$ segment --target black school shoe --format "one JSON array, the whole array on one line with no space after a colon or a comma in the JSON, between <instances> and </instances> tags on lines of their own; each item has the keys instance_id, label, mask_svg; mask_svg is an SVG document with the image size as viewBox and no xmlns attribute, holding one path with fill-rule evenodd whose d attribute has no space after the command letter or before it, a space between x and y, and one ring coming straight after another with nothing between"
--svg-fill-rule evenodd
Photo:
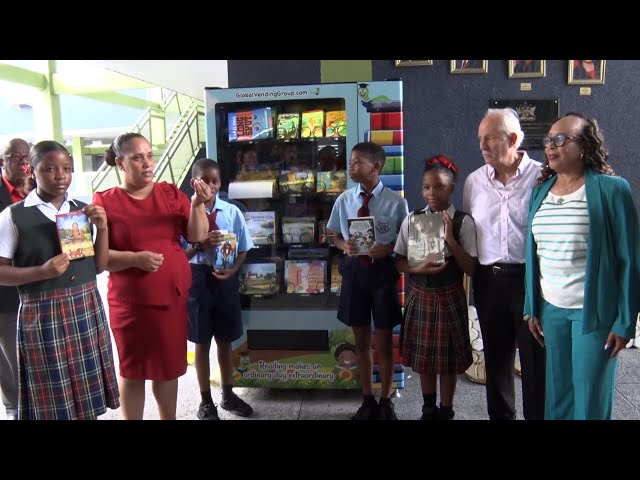
<instances>
[{"instance_id":1,"label":"black school shoe","mask_svg":"<svg viewBox=\"0 0 640 480\"><path fill-rule=\"evenodd\" d=\"M354 416L351 417L351 420L376 420L380 418L380 409L376 401L369 401L365 400L360 407Z\"/></svg>"},{"instance_id":2,"label":"black school shoe","mask_svg":"<svg viewBox=\"0 0 640 480\"><path fill-rule=\"evenodd\" d=\"M197 414L197 418L201 420L220 420L217 411L216 405L213 403L201 403L198 410Z\"/></svg>"},{"instance_id":3,"label":"black school shoe","mask_svg":"<svg viewBox=\"0 0 640 480\"><path fill-rule=\"evenodd\" d=\"M451 420L455 417L455 413L452 407L442 407L442 404L438 410L437 419L440 420Z\"/></svg>"},{"instance_id":4,"label":"black school shoe","mask_svg":"<svg viewBox=\"0 0 640 480\"><path fill-rule=\"evenodd\" d=\"M245 402L233 392L230 396L225 399L223 398L220 403L220 407L225 410L229 411L239 416L246 417L250 416L253 412L252 407Z\"/></svg>"},{"instance_id":5,"label":"black school shoe","mask_svg":"<svg viewBox=\"0 0 640 480\"><path fill-rule=\"evenodd\" d=\"M395 411L394 404L390 401L380 401L379 406L379 420L398 420Z\"/></svg>"},{"instance_id":6,"label":"black school shoe","mask_svg":"<svg viewBox=\"0 0 640 480\"><path fill-rule=\"evenodd\" d=\"M435 405L423 405L422 410L422 415L420 418L421 421L427 421L436 420L438 419L439 411L438 407Z\"/></svg>"}]
</instances>

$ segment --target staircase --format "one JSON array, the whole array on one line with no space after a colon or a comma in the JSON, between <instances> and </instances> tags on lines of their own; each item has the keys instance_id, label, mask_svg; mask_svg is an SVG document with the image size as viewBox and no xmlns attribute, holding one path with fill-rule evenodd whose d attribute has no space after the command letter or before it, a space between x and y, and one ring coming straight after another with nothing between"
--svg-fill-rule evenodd
<instances>
[{"instance_id":1,"label":"staircase","mask_svg":"<svg viewBox=\"0 0 640 480\"><path fill-rule=\"evenodd\" d=\"M201 101L175 92L169 92L163 102L163 109L147 108L129 131L142 134L150 141L156 158L154 181L165 181L180 185L186 176L191 165L200 149L205 147L204 107ZM118 168L110 166L104 162L97 171L91 183L91 194L111 188L121 183L121 176ZM167 134L167 124L172 124Z\"/></svg>"}]
</instances>

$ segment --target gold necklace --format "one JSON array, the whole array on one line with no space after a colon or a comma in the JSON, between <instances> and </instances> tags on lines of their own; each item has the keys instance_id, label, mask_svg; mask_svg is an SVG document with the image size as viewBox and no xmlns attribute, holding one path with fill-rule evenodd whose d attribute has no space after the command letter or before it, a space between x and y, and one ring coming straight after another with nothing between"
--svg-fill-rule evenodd
<instances>
[{"instance_id":1,"label":"gold necklace","mask_svg":"<svg viewBox=\"0 0 640 480\"><path fill-rule=\"evenodd\" d=\"M571 182L567 188L567 190L562 194L560 194L555 203L560 205L564 203L564 198L562 197L569 195L574 191L575 185L581 181L585 177L580 177L580 178Z\"/></svg>"}]
</instances>

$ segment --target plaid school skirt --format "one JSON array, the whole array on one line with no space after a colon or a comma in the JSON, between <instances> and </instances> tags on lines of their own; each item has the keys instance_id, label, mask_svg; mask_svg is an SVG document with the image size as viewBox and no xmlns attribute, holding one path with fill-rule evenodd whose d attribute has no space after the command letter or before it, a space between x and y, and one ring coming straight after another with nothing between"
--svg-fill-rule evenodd
<instances>
[{"instance_id":1,"label":"plaid school skirt","mask_svg":"<svg viewBox=\"0 0 640 480\"><path fill-rule=\"evenodd\" d=\"M422 287L410 282L408 295L405 305L405 316L402 328L401 349L403 364L410 367L417 373L432 374L462 374L473 362L468 323L468 312L465 293L462 284L458 284L437 288Z\"/></svg>"},{"instance_id":2,"label":"plaid school skirt","mask_svg":"<svg viewBox=\"0 0 640 480\"><path fill-rule=\"evenodd\" d=\"M119 394L113 359L112 346L107 321L95 280L76 287L29 294L20 294L21 303L18 316L18 349L19 395L18 418L22 420L57 420L90 419L105 413L107 408L115 409L119 407Z\"/></svg>"}]
</instances>

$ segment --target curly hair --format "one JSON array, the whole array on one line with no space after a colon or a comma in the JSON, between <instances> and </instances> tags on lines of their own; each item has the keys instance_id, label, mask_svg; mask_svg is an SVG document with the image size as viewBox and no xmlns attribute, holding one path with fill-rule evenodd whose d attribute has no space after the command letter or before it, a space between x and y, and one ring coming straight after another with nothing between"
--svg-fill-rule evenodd
<instances>
[{"instance_id":1,"label":"curly hair","mask_svg":"<svg viewBox=\"0 0 640 480\"><path fill-rule=\"evenodd\" d=\"M593 118L589 118L579 113L573 112L569 112L558 119L572 116L583 120L583 128L579 136L584 149L583 158L585 166L598 173L609 175L616 175L613 169L607 162L609 155L608 151L604 144L604 138L597 121ZM549 165L548 160L545 155L541 176L538 178L537 183L539 185L545 182L550 178L557 174Z\"/></svg>"}]
</instances>

